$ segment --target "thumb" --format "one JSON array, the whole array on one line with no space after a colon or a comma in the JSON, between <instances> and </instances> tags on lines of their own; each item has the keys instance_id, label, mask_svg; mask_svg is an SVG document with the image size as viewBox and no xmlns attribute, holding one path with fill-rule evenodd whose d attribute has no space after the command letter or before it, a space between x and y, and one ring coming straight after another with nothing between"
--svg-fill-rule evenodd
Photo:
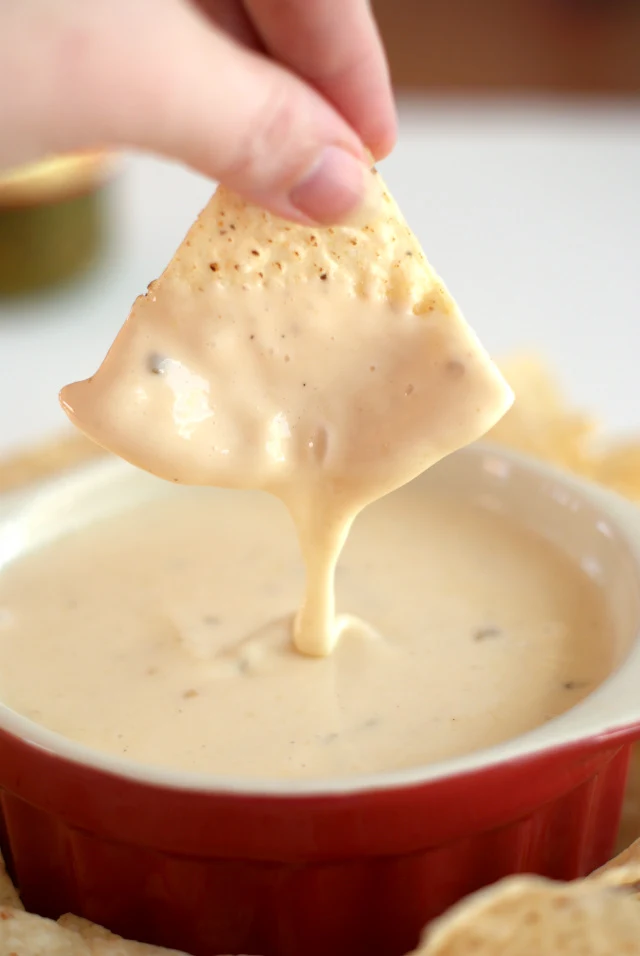
<instances>
[{"instance_id":1,"label":"thumb","mask_svg":"<svg viewBox=\"0 0 640 956\"><path fill-rule=\"evenodd\" d=\"M86 3L82 0L62 0L62 7L73 8L72 27L57 22L57 55L48 61L52 77L45 93L50 108L42 113L56 120L49 125L55 148L75 148L97 144L139 147L180 159L275 213L298 221L326 223L342 220L362 202L365 185L366 153L358 136L330 104L299 78L263 56L237 44L183 0L113 0L108 4Z\"/></svg>"}]
</instances>

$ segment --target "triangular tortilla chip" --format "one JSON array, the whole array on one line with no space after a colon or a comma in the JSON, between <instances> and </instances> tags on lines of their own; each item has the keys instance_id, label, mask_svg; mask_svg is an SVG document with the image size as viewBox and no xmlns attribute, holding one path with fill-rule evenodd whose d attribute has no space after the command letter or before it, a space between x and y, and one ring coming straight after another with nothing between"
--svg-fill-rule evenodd
<instances>
[{"instance_id":1,"label":"triangular tortilla chip","mask_svg":"<svg viewBox=\"0 0 640 956\"><path fill-rule=\"evenodd\" d=\"M287 463L293 460L328 480L342 479L335 466L337 458L359 482L370 476L392 488L423 470L441 455L475 439L493 425L509 406L513 395L429 264L378 174L372 171L368 208L377 211L364 225L317 229L291 224L247 203L221 186L195 223L165 271L135 303L130 316L99 371L91 380L65 388L61 401L74 422L92 438L137 465L177 482L275 489L291 479ZM300 381L299 358L304 349L311 372L309 381ZM373 320L384 307L390 316L382 328ZM395 461L409 449L416 453L399 467ZM333 325L329 328L325 317L330 306Z\"/></svg>"}]
</instances>

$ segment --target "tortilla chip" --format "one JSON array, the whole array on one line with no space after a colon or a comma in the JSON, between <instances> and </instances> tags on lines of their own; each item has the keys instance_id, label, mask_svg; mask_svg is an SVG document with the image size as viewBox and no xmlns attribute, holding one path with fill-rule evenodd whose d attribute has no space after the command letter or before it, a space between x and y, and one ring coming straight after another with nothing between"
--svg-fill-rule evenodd
<instances>
[{"instance_id":1,"label":"tortilla chip","mask_svg":"<svg viewBox=\"0 0 640 956\"><path fill-rule=\"evenodd\" d=\"M24 909L18 893L11 880L8 874L1 853L0 855L0 906L8 906L17 909Z\"/></svg>"},{"instance_id":2,"label":"tortilla chip","mask_svg":"<svg viewBox=\"0 0 640 956\"><path fill-rule=\"evenodd\" d=\"M563 467L599 483L632 500L640 501L640 439L604 443L593 418L571 407L547 365L536 356L522 355L502 361L500 366L516 397L513 406L488 434L487 439Z\"/></svg>"},{"instance_id":3,"label":"tortilla chip","mask_svg":"<svg viewBox=\"0 0 640 956\"><path fill-rule=\"evenodd\" d=\"M593 875L589 878L601 886L613 888L624 889L630 894L640 903L640 861L623 866L607 867Z\"/></svg>"},{"instance_id":4,"label":"tortilla chip","mask_svg":"<svg viewBox=\"0 0 640 956\"><path fill-rule=\"evenodd\" d=\"M274 421L280 434L283 403L294 384L299 388L297 365L286 350L295 348L296 329L291 330L285 347L279 334L269 349L255 346L273 332L271 316L296 303L307 336L306 345L334 369L334 386L319 393L313 387L299 397L295 420L285 422L288 448L298 448L298 459L307 461L310 436L338 421L344 448L349 449L352 477L372 449L363 455L360 407L367 406L373 425L394 421L394 409L407 407L406 394L440 412L439 426L458 447L479 437L506 411L512 400L511 390L487 355L428 261L377 172L371 171L369 210L374 210L366 224L317 229L290 223L247 203L220 186L162 274L136 302L116 341L123 363L112 349L93 378L64 388L60 398L66 412L82 431L133 463L169 480L272 490L273 482L281 481L282 465L265 462L264 448L273 445ZM356 300L392 303L398 314L389 316L389 347L379 371L398 385L392 399L379 388L377 375L353 392L353 370L367 348L379 349L375 322L370 329ZM356 352L325 330L315 308L330 295L345 306L345 323L360 321L362 346ZM410 416L412 433L402 432L402 414L398 414L398 425L376 460L382 468L425 438L417 416ZM465 386L454 385L442 370L460 368ZM244 454L241 478L234 471L238 441ZM247 395L246 380L251 378L259 402ZM464 407L448 400L447 386L453 389ZM341 347L347 361L333 364L331 359ZM174 388L166 363L181 378ZM114 408L126 408L126 416L109 414ZM331 466L323 459L321 466L325 479ZM231 293L242 293L242 310ZM332 395L344 393L344 401L334 403ZM150 341L161 355L149 355ZM394 349L394 326L399 329Z\"/></svg>"},{"instance_id":5,"label":"tortilla chip","mask_svg":"<svg viewBox=\"0 0 640 956\"><path fill-rule=\"evenodd\" d=\"M293 224L248 203L224 187L219 187L190 230L185 240L160 278L149 286L149 294L158 295L161 286L170 283L185 286L196 295L204 287L253 289L282 289L294 295L296 285L329 286L342 291L348 297L365 295L386 300L421 315L431 311L434 302L449 297L376 170L371 170L371 220L360 225L315 228Z\"/></svg>"},{"instance_id":6,"label":"tortilla chip","mask_svg":"<svg viewBox=\"0 0 640 956\"><path fill-rule=\"evenodd\" d=\"M162 956L173 952L150 944L132 943L123 939L102 926L93 923L86 919L67 913L57 920L58 925L75 932L88 942L99 940L112 943L112 948L100 949L94 952L109 954L113 952L114 956L122 952L122 956ZM129 948L122 950L123 945ZM121 944L119 949L116 944Z\"/></svg>"},{"instance_id":7,"label":"tortilla chip","mask_svg":"<svg viewBox=\"0 0 640 956\"><path fill-rule=\"evenodd\" d=\"M85 939L90 940L94 939L115 940L120 938L105 928L83 918L67 913L60 917L57 922L61 926L79 933Z\"/></svg>"},{"instance_id":8,"label":"tortilla chip","mask_svg":"<svg viewBox=\"0 0 640 956\"><path fill-rule=\"evenodd\" d=\"M0 956L186 956L186 954L153 946L127 941L111 934L104 936L104 931L93 933L86 930L82 933L49 920L8 907L1 907L0 912Z\"/></svg>"},{"instance_id":9,"label":"tortilla chip","mask_svg":"<svg viewBox=\"0 0 640 956\"><path fill-rule=\"evenodd\" d=\"M570 408L555 379L544 362L533 356L523 355L501 362L500 366L515 395L514 404L504 417L487 435L487 439L569 469L588 477L593 477L594 463L590 445L597 426L592 418Z\"/></svg>"},{"instance_id":10,"label":"tortilla chip","mask_svg":"<svg viewBox=\"0 0 640 956\"><path fill-rule=\"evenodd\" d=\"M621 823L617 844L617 852L621 853L633 843L640 839L640 744L636 744L633 749L623 807Z\"/></svg>"},{"instance_id":11,"label":"tortilla chip","mask_svg":"<svg viewBox=\"0 0 640 956\"><path fill-rule=\"evenodd\" d=\"M637 882L635 874L640 878L640 839L638 839L630 845L611 860L603 866L590 875L588 879L597 879L619 871L625 871L627 877L631 877L631 882Z\"/></svg>"},{"instance_id":12,"label":"tortilla chip","mask_svg":"<svg viewBox=\"0 0 640 956\"><path fill-rule=\"evenodd\" d=\"M55 439L18 453L5 462L0 470L0 492L21 488L30 483L47 479L63 471L88 462L104 455L104 451L78 432L73 432L64 439Z\"/></svg>"},{"instance_id":13,"label":"tortilla chip","mask_svg":"<svg viewBox=\"0 0 640 956\"><path fill-rule=\"evenodd\" d=\"M480 892L457 905L428 928L419 954L424 956L548 956L640 956L640 907L628 894L585 882L562 884L535 877L512 877Z\"/></svg>"},{"instance_id":14,"label":"tortilla chip","mask_svg":"<svg viewBox=\"0 0 640 956\"><path fill-rule=\"evenodd\" d=\"M595 480L633 501L640 501L640 441L620 442L602 452L595 462L593 476Z\"/></svg>"}]
</instances>

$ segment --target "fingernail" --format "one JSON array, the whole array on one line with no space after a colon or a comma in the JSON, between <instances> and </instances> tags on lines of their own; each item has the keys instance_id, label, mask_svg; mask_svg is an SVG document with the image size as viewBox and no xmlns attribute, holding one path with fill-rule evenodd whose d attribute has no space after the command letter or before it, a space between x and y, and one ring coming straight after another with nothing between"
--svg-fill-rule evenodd
<instances>
[{"instance_id":1,"label":"fingernail","mask_svg":"<svg viewBox=\"0 0 640 956\"><path fill-rule=\"evenodd\" d=\"M303 179L289 194L289 200L299 212L318 223L327 224L338 223L353 215L365 199L367 167L343 148L331 146L324 149L319 159Z\"/></svg>"}]
</instances>

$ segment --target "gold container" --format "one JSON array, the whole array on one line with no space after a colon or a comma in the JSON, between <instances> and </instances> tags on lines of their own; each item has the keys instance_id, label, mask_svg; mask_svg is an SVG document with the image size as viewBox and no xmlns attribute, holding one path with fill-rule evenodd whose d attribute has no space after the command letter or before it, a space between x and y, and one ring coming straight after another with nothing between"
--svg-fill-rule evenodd
<instances>
[{"instance_id":1,"label":"gold container","mask_svg":"<svg viewBox=\"0 0 640 956\"><path fill-rule=\"evenodd\" d=\"M0 176L0 295L32 291L69 279L85 270L96 258L101 248L104 235L103 194L105 186L111 177L113 160L110 154L99 152L88 152L53 158L8 172Z\"/></svg>"}]
</instances>

